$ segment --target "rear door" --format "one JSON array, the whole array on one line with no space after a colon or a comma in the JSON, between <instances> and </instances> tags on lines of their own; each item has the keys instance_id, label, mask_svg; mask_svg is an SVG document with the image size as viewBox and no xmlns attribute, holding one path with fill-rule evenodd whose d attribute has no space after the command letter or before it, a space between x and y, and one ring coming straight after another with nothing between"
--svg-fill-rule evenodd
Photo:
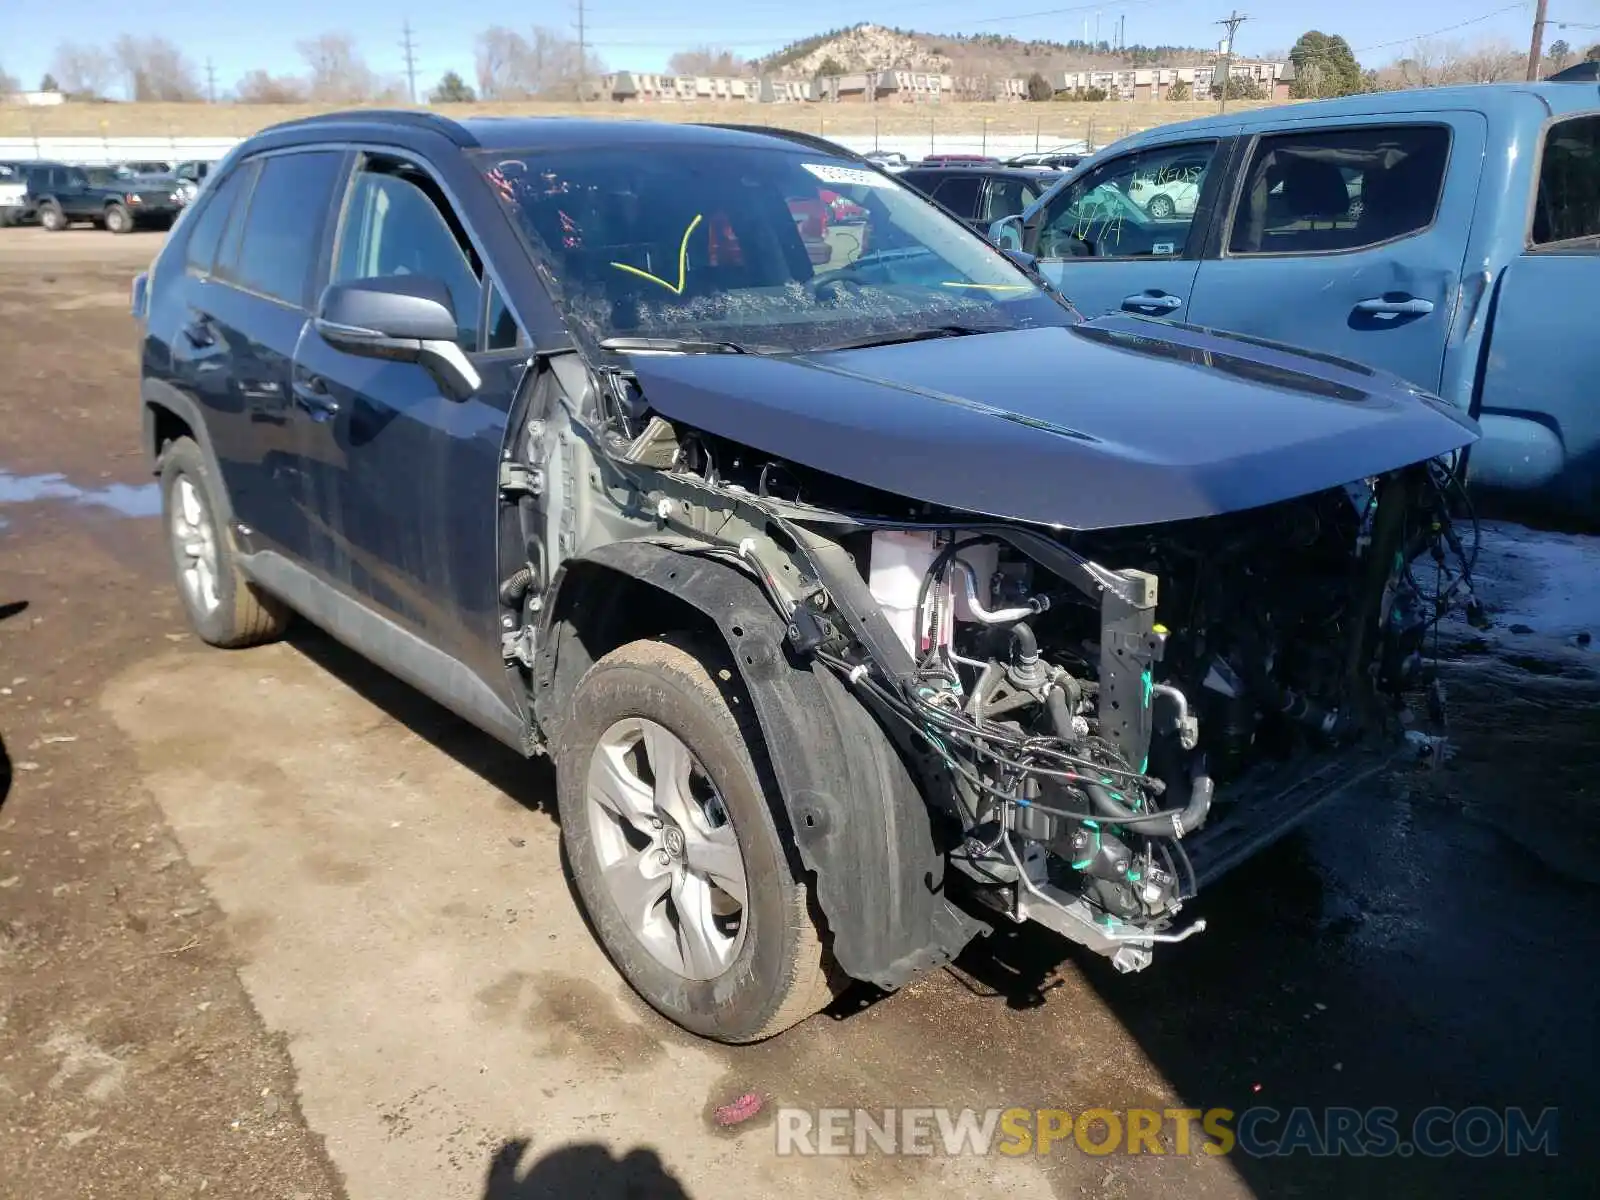
<instances>
[{"instance_id":1,"label":"rear door","mask_svg":"<svg viewBox=\"0 0 1600 1200\"><path fill-rule=\"evenodd\" d=\"M291 382L292 355L308 316L313 269L328 226L328 211L346 155L337 149L272 153L239 168L255 174L222 231L209 275L193 295L186 339L212 378L204 393L209 409L207 421L238 521L251 528L253 545L276 550L301 563L315 559L317 535L309 514L305 443L295 411Z\"/></svg>"},{"instance_id":2,"label":"rear door","mask_svg":"<svg viewBox=\"0 0 1600 1200\"><path fill-rule=\"evenodd\" d=\"M336 585L471 668L498 691L504 682L496 607L498 471L511 405L530 355L529 340L485 270L479 242L472 237L434 172L418 159L392 152L361 155L349 180L327 282L404 274L426 275L444 283L451 294L462 345L484 380L479 392L464 402L446 398L431 374L420 365L353 356L333 348L308 325L296 351L293 369L295 393L326 414L310 425L312 488L319 520L332 539L321 569Z\"/></svg>"},{"instance_id":3,"label":"rear door","mask_svg":"<svg viewBox=\"0 0 1600 1200\"><path fill-rule=\"evenodd\" d=\"M1210 219L1226 168L1225 158L1232 146L1231 138L1213 138L1152 145L1109 157L1062 188L1028 219L1023 247L1038 257L1041 272L1088 317L1118 310L1181 320L1190 320L1188 305ZM1191 174L1197 203L1180 207L1160 201L1148 207L1134 198L1166 195L1149 184L1181 169Z\"/></svg>"},{"instance_id":4,"label":"rear door","mask_svg":"<svg viewBox=\"0 0 1600 1200\"><path fill-rule=\"evenodd\" d=\"M1341 356L1394 372L1428 391L1437 390L1474 212L1485 147L1486 125L1479 113L1448 112L1343 121L1334 126L1289 126L1257 137L1250 147L1213 257L1201 266L1189 315L1193 323L1250 334Z\"/></svg>"},{"instance_id":5,"label":"rear door","mask_svg":"<svg viewBox=\"0 0 1600 1200\"><path fill-rule=\"evenodd\" d=\"M1596 382L1600 375L1600 349L1592 300L1600 283L1600 112L1556 119L1546 130L1523 251L1503 272L1494 306L1479 414L1485 440L1471 451L1469 471L1473 482L1546 493L1574 515L1600 520L1600 410Z\"/></svg>"},{"instance_id":6,"label":"rear door","mask_svg":"<svg viewBox=\"0 0 1600 1200\"><path fill-rule=\"evenodd\" d=\"M985 188L985 177L976 172L953 171L946 174L933 190L931 198L961 220L971 223L975 221L982 201Z\"/></svg>"}]
</instances>

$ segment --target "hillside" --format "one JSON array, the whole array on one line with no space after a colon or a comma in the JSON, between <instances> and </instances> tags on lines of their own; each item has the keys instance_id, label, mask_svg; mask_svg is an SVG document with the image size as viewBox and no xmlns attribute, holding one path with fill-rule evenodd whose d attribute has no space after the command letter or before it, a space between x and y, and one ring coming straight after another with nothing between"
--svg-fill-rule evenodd
<instances>
[{"instance_id":1,"label":"hillside","mask_svg":"<svg viewBox=\"0 0 1600 1200\"><path fill-rule=\"evenodd\" d=\"M898 69L964 75L1027 75L1033 72L1066 71L1151 64L1188 65L1210 60L1211 52L1190 47L1151 47L1136 45L1113 51L1107 43L1026 41L1003 35L941 35L862 24L809 37L781 49L759 63L760 68L791 77L807 77L836 71L887 70Z\"/></svg>"}]
</instances>

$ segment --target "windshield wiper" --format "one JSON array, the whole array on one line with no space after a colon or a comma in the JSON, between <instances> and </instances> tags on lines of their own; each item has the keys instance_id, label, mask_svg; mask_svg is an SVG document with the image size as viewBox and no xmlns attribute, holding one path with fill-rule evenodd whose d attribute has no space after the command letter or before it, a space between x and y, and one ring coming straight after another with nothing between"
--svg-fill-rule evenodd
<instances>
[{"instance_id":1,"label":"windshield wiper","mask_svg":"<svg viewBox=\"0 0 1600 1200\"><path fill-rule=\"evenodd\" d=\"M604 350L625 354L744 354L748 352L745 347L737 343L726 341L705 341L671 338L639 337L614 337L601 340L598 346Z\"/></svg>"},{"instance_id":2,"label":"windshield wiper","mask_svg":"<svg viewBox=\"0 0 1600 1200\"><path fill-rule=\"evenodd\" d=\"M1001 331L957 324L943 324L912 330L882 332L821 347L815 352L820 353L882 346L943 338L985 334Z\"/></svg>"}]
</instances>

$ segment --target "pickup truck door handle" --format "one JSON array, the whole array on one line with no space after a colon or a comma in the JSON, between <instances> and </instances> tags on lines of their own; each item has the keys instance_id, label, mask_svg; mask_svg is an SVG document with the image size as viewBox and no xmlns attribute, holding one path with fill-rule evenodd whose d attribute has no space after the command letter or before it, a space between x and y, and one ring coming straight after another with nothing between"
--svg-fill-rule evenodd
<instances>
[{"instance_id":1,"label":"pickup truck door handle","mask_svg":"<svg viewBox=\"0 0 1600 1200\"><path fill-rule=\"evenodd\" d=\"M1121 303L1122 309L1136 312L1149 310L1162 311L1173 311L1182 306L1183 301L1180 297L1164 293L1147 293L1133 294L1124 298Z\"/></svg>"},{"instance_id":2,"label":"pickup truck door handle","mask_svg":"<svg viewBox=\"0 0 1600 1200\"><path fill-rule=\"evenodd\" d=\"M197 315L182 326L182 334L189 343L196 348L207 348L216 345L216 338L209 318L203 315Z\"/></svg>"},{"instance_id":3,"label":"pickup truck door handle","mask_svg":"<svg viewBox=\"0 0 1600 1200\"><path fill-rule=\"evenodd\" d=\"M328 420L338 413L338 403L330 393L324 380L320 376L309 375L296 378L292 386L292 391L295 404L306 411L313 420L320 422Z\"/></svg>"},{"instance_id":4,"label":"pickup truck door handle","mask_svg":"<svg viewBox=\"0 0 1600 1200\"><path fill-rule=\"evenodd\" d=\"M1354 307L1355 313L1367 315L1425 315L1434 311L1434 303L1429 300L1407 296L1386 296L1361 300Z\"/></svg>"}]
</instances>

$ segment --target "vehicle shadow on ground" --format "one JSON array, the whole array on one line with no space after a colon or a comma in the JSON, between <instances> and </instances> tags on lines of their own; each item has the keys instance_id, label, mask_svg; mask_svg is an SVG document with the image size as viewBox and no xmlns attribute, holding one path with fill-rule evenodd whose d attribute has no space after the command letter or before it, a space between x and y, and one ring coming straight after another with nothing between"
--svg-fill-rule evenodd
<instances>
[{"instance_id":1,"label":"vehicle shadow on ground","mask_svg":"<svg viewBox=\"0 0 1600 1200\"><path fill-rule=\"evenodd\" d=\"M0 808L3 808L13 786L13 764L5 743L3 732L0 732ZM0 622L23 612L29 607L26 600L0 603Z\"/></svg>"},{"instance_id":2,"label":"vehicle shadow on ground","mask_svg":"<svg viewBox=\"0 0 1600 1200\"><path fill-rule=\"evenodd\" d=\"M293 621L285 639L292 647L386 713L529 810L541 811L553 818L555 814L555 778L548 758L527 759L304 620Z\"/></svg>"},{"instance_id":3,"label":"vehicle shadow on ground","mask_svg":"<svg viewBox=\"0 0 1600 1200\"><path fill-rule=\"evenodd\" d=\"M481 1200L681 1200L689 1200L689 1194L652 1149L634 1148L618 1159L603 1145L595 1143L571 1143L539 1156L523 1173L518 1170L529 1144L527 1140L515 1139L504 1142L491 1160Z\"/></svg>"}]
</instances>

